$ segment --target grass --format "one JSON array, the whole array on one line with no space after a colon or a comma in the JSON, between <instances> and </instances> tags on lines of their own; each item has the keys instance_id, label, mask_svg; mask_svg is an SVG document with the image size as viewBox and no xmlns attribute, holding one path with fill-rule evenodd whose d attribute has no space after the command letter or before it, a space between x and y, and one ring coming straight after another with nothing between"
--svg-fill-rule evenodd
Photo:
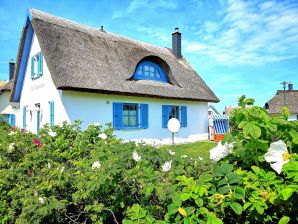
<instances>
[{"instance_id":1,"label":"grass","mask_svg":"<svg viewBox=\"0 0 298 224\"><path fill-rule=\"evenodd\" d=\"M167 150L171 150L173 151L179 156L187 155L188 157L195 158L201 157L205 160L208 160L209 158L209 153L210 149L214 148L217 144L217 143L209 141L200 141L196 142L187 144L174 145L166 146L162 146L161 149Z\"/></svg>"}]
</instances>

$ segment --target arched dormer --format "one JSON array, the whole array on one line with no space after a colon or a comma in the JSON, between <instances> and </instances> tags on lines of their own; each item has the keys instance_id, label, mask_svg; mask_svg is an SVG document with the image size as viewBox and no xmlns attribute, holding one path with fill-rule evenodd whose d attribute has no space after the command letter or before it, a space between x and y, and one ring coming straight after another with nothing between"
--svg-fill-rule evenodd
<instances>
[{"instance_id":1,"label":"arched dormer","mask_svg":"<svg viewBox=\"0 0 298 224\"><path fill-rule=\"evenodd\" d=\"M166 75L161 67L156 63L152 61L147 60L143 60L145 61L140 62L137 67L133 76L133 79L138 80L151 80L161 82L168 82Z\"/></svg>"},{"instance_id":2,"label":"arched dormer","mask_svg":"<svg viewBox=\"0 0 298 224\"><path fill-rule=\"evenodd\" d=\"M267 103L265 103L265 109L268 110L269 108L269 104Z\"/></svg>"}]
</instances>

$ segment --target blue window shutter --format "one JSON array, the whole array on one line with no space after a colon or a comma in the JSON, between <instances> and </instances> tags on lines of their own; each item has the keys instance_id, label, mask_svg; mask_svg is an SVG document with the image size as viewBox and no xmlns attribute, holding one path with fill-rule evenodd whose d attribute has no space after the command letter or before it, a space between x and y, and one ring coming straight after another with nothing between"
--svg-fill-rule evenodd
<instances>
[{"instance_id":1,"label":"blue window shutter","mask_svg":"<svg viewBox=\"0 0 298 224\"><path fill-rule=\"evenodd\" d=\"M54 125L54 102L52 101L48 102L50 103L50 127L53 127Z\"/></svg>"},{"instance_id":2,"label":"blue window shutter","mask_svg":"<svg viewBox=\"0 0 298 224\"><path fill-rule=\"evenodd\" d=\"M113 104L113 127L116 129L122 129L123 125L122 123L124 122L122 122L123 114L123 103L115 102Z\"/></svg>"},{"instance_id":3,"label":"blue window shutter","mask_svg":"<svg viewBox=\"0 0 298 224\"><path fill-rule=\"evenodd\" d=\"M181 122L181 127L187 127L187 107L185 106L181 106L181 119L180 124Z\"/></svg>"},{"instance_id":4,"label":"blue window shutter","mask_svg":"<svg viewBox=\"0 0 298 224\"><path fill-rule=\"evenodd\" d=\"M26 129L26 106L23 106L23 129Z\"/></svg>"},{"instance_id":5,"label":"blue window shutter","mask_svg":"<svg viewBox=\"0 0 298 224\"><path fill-rule=\"evenodd\" d=\"M38 68L39 72L38 70L38 76L42 76L43 74L43 57L42 52L39 52L39 58L38 56L39 59L38 64Z\"/></svg>"},{"instance_id":6,"label":"blue window shutter","mask_svg":"<svg viewBox=\"0 0 298 224\"><path fill-rule=\"evenodd\" d=\"M148 120L148 104L141 104L140 106L141 110L140 108L141 112L141 125L140 127L145 129L149 127Z\"/></svg>"},{"instance_id":7,"label":"blue window shutter","mask_svg":"<svg viewBox=\"0 0 298 224\"><path fill-rule=\"evenodd\" d=\"M34 79L34 57L35 56L31 57L31 79Z\"/></svg>"},{"instance_id":8,"label":"blue window shutter","mask_svg":"<svg viewBox=\"0 0 298 224\"><path fill-rule=\"evenodd\" d=\"M169 106L167 105L162 105L162 128L167 128L167 126L169 115Z\"/></svg>"},{"instance_id":9,"label":"blue window shutter","mask_svg":"<svg viewBox=\"0 0 298 224\"><path fill-rule=\"evenodd\" d=\"M11 127L15 126L15 115L14 114L10 114L9 120L10 126L13 126Z\"/></svg>"}]
</instances>

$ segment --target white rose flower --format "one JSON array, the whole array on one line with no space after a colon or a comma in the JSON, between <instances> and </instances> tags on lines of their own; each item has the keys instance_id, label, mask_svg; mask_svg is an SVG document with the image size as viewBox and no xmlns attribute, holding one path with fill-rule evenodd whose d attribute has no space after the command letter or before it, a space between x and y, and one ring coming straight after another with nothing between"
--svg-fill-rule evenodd
<instances>
[{"instance_id":1,"label":"white rose flower","mask_svg":"<svg viewBox=\"0 0 298 224\"><path fill-rule=\"evenodd\" d=\"M279 140L279 141L271 143L267 153L264 156L264 158L277 173L280 174L282 169L283 165L289 162L289 155L286 144L281 140Z\"/></svg>"},{"instance_id":2,"label":"white rose flower","mask_svg":"<svg viewBox=\"0 0 298 224\"><path fill-rule=\"evenodd\" d=\"M48 167L50 170L51 166L51 163L49 161L48 163Z\"/></svg>"},{"instance_id":3,"label":"white rose flower","mask_svg":"<svg viewBox=\"0 0 298 224\"><path fill-rule=\"evenodd\" d=\"M105 140L106 138L107 140L107 135L104 133L102 133L98 135L98 137Z\"/></svg>"},{"instance_id":4,"label":"white rose flower","mask_svg":"<svg viewBox=\"0 0 298 224\"><path fill-rule=\"evenodd\" d=\"M63 166L60 171L60 173L63 173L65 169L65 167Z\"/></svg>"},{"instance_id":5,"label":"white rose flower","mask_svg":"<svg viewBox=\"0 0 298 224\"><path fill-rule=\"evenodd\" d=\"M175 152L171 150L168 151L170 155L175 155Z\"/></svg>"},{"instance_id":6,"label":"white rose flower","mask_svg":"<svg viewBox=\"0 0 298 224\"><path fill-rule=\"evenodd\" d=\"M185 158L189 157L186 155L181 156L184 158Z\"/></svg>"},{"instance_id":7,"label":"white rose flower","mask_svg":"<svg viewBox=\"0 0 298 224\"><path fill-rule=\"evenodd\" d=\"M198 158L199 161L202 161L203 159L200 155Z\"/></svg>"},{"instance_id":8,"label":"white rose flower","mask_svg":"<svg viewBox=\"0 0 298 224\"><path fill-rule=\"evenodd\" d=\"M52 131L51 129L48 133L50 135L48 136L55 137L57 136L57 133Z\"/></svg>"},{"instance_id":9,"label":"white rose flower","mask_svg":"<svg viewBox=\"0 0 298 224\"><path fill-rule=\"evenodd\" d=\"M8 134L11 136L15 134L16 133L12 131Z\"/></svg>"},{"instance_id":10,"label":"white rose flower","mask_svg":"<svg viewBox=\"0 0 298 224\"><path fill-rule=\"evenodd\" d=\"M38 199L40 204L44 204L45 202L43 198L42 197L38 197L40 198Z\"/></svg>"},{"instance_id":11,"label":"white rose flower","mask_svg":"<svg viewBox=\"0 0 298 224\"><path fill-rule=\"evenodd\" d=\"M133 159L137 162L141 160L141 156L139 156L136 150L133 152Z\"/></svg>"},{"instance_id":12,"label":"white rose flower","mask_svg":"<svg viewBox=\"0 0 298 224\"><path fill-rule=\"evenodd\" d=\"M92 166L92 170L99 169L101 167L101 163L100 165L99 161L95 161L97 162L94 162Z\"/></svg>"},{"instance_id":13,"label":"white rose flower","mask_svg":"<svg viewBox=\"0 0 298 224\"><path fill-rule=\"evenodd\" d=\"M218 161L227 156L231 151L233 147L233 143L229 144L225 143L227 144L222 145L222 144L220 141L217 146L214 148L210 150L210 158L211 160Z\"/></svg>"},{"instance_id":14,"label":"white rose flower","mask_svg":"<svg viewBox=\"0 0 298 224\"><path fill-rule=\"evenodd\" d=\"M171 170L171 166L172 160L166 162L165 163L162 167L162 170L165 172L167 172Z\"/></svg>"},{"instance_id":15,"label":"white rose flower","mask_svg":"<svg viewBox=\"0 0 298 224\"><path fill-rule=\"evenodd\" d=\"M15 148L15 143L10 143L9 145L9 149L12 150L16 149Z\"/></svg>"},{"instance_id":16,"label":"white rose flower","mask_svg":"<svg viewBox=\"0 0 298 224\"><path fill-rule=\"evenodd\" d=\"M10 143L7 151L9 152L7 153L13 153L15 149L15 143Z\"/></svg>"}]
</instances>

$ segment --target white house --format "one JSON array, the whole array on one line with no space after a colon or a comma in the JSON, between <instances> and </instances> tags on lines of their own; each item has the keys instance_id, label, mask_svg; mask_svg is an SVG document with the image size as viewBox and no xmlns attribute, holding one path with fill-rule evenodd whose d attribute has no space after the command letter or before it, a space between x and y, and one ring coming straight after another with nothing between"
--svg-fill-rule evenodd
<instances>
[{"instance_id":1,"label":"white house","mask_svg":"<svg viewBox=\"0 0 298 224\"><path fill-rule=\"evenodd\" d=\"M220 115L220 114L216 108L212 105L209 105L208 108L208 118L209 120L212 116L216 115Z\"/></svg>"},{"instance_id":2,"label":"white house","mask_svg":"<svg viewBox=\"0 0 298 224\"><path fill-rule=\"evenodd\" d=\"M10 102L10 97L13 84L13 77L15 64L12 60L9 63L9 80L5 81L1 81L0 90L0 122L3 121L9 122L10 126L15 126L16 122L20 119L19 114L19 103L15 102Z\"/></svg>"},{"instance_id":3,"label":"white house","mask_svg":"<svg viewBox=\"0 0 298 224\"><path fill-rule=\"evenodd\" d=\"M134 40L99 29L86 26L33 9L29 14L21 36L16 64L15 80L11 97L12 102L20 102L22 118L16 125L35 133L44 124L56 125L64 121L73 122L77 119L83 120L83 128L89 124L99 122L103 125L112 122L116 135L125 140L142 140L153 143L170 143L170 133L167 128L167 123L170 118L174 117L178 118L181 124L181 129L178 134L178 141L182 142L199 140L208 138L208 102L218 102L219 100L212 91L181 55L181 34L177 29L172 35L172 49L155 46Z\"/></svg>"},{"instance_id":4,"label":"white house","mask_svg":"<svg viewBox=\"0 0 298 224\"><path fill-rule=\"evenodd\" d=\"M280 114L282 113L282 107L285 106L290 110L288 111L292 114L288 117L289 122L290 121L298 120L298 90L294 90L293 88L293 84L289 82L287 90L279 90L277 91L275 96L265 103L264 107L271 115Z\"/></svg>"}]
</instances>

